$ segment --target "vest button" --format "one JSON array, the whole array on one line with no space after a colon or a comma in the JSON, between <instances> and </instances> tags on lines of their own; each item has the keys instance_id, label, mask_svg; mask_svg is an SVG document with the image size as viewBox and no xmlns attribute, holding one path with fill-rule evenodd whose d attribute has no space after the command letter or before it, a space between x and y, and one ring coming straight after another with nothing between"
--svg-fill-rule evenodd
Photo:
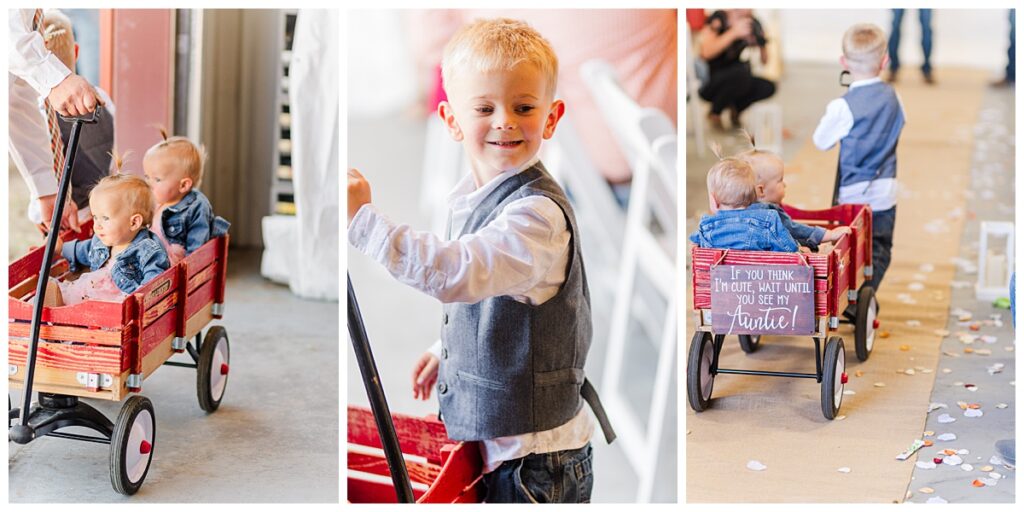
<instances>
[{"instance_id":1,"label":"vest button","mask_svg":"<svg viewBox=\"0 0 1024 512\"><path fill-rule=\"evenodd\" d=\"M448 324L449 318L447 313L446 312L443 316L443 322L444 324Z\"/></svg>"},{"instance_id":2,"label":"vest button","mask_svg":"<svg viewBox=\"0 0 1024 512\"><path fill-rule=\"evenodd\" d=\"M448 357L448 352L446 348L442 348L441 353L441 358L443 359L447 359Z\"/></svg>"},{"instance_id":3,"label":"vest button","mask_svg":"<svg viewBox=\"0 0 1024 512\"><path fill-rule=\"evenodd\" d=\"M438 384L438 387L439 393L443 394L447 392L447 387L446 383L442 382Z\"/></svg>"}]
</instances>

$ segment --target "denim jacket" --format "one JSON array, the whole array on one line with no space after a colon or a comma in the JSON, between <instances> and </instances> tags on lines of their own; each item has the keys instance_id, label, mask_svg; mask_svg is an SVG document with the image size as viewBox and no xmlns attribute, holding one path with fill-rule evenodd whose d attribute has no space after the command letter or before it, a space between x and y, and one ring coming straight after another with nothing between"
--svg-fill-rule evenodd
<instances>
[{"instance_id":1,"label":"denim jacket","mask_svg":"<svg viewBox=\"0 0 1024 512\"><path fill-rule=\"evenodd\" d=\"M777 212L771 209L749 208L738 210L721 210L716 214L702 216L698 230L690 235L689 239L701 247L710 248L794 252L798 250L798 245L786 228Z\"/></svg>"},{"instance_id":2,"label":"denim jacket","mask_svg":"<svg viewBox=\"0 0 1024 512\"><path fill-rule=\"evenodd\" d=\"M212 238L226 234L230 223L223 218L214 215L210 202L202 192L193 189L174 205L168 207L163 211L161 220L164 235L168 243L180 245L185 248L186 254L190 254Z\"/></svg>"},{"instance_id":3,"label":"denim jacket","mask_svg":"<svg viewBox=\"0 0 1024 512\"><path fill-rule=\"evenodd\" d=\"M780 205L772 203L762 202L751 204L750 209L769 209L777 212L784 226L797 243L816 251L818 246L821 242L827 230L819 226L811 226L793 221Z\"/></svg>"},{"instance_id":4,"label":"denim jacket","mask_svg":"<svg viewBox=\"0 0 1024 512\"><path fill-rule=\"evenodd\" d=\"M119 254L112 263L111 274L115 284L122 292L131 293L170 267L169 257L158 239L149 229L142 228L127 248ZM95 235L91 239L70 241L65 243L62 249L62 255L69 263L69 268L73 273L81 266L88 266L92 272L102 267L110 257L110 248L106 246Z\"/></svg>"}]
</instances>

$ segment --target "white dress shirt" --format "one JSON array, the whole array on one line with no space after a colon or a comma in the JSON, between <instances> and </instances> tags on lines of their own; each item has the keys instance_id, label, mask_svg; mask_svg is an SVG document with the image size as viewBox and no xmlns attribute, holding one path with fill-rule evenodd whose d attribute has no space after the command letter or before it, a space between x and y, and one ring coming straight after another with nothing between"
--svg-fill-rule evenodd
<instances>
[{"instance_id":1,"label":"white dress shirt","mask_svg":"<svg viewBox=\"0 0 1024 512\"><path fill-rule=\"evenodd\" d=\"M41 113L38 106L39 98L47 96L52 88L65 79L71 72L56 56L47 50L41 35L31 27L35 11L31 9L9 10L8 64L9 76L9 149L11 157L30 190L33 199L57 193L57 185L53 167L53 157L45 114Z\"/></svg>"},{"instance_id":2,"label":"white dress shirt","mask_svg":"<svg viewBox=\"0 0 1024 512\"><path fill-rule=\"evenodd\" d=\"M564 214L556 203L544 196L532 196L510 202L492 221L475 232L447 241L430 232L418 232L389 220L372 205L365 205L357 213L349 226L348 237L351 245L380 263L398 280L446 303L475 303L495 296L509 296L522 303L538 305L555 296L564 282L571 249L569 232ZM485 440L481 444L485 472L494 471L502 462L531 454L582 448L592 438L594 426L585 406L572 420L551 430ZM503 172L477 189L472 175L468 175L459 182L447 198L452 217L452 236L458 236L473 210L502 182L534 164L535 159L521 169ZM440 345L439 340L429 350L439 357Z\"/></svg>"},{"instance_id":3,"label":"white dress shirt","mask_svg":"<svg viewBox=\"0 0 1024 512\"><path fill-rule=\"evenodd\" d=\"M874 180L866 181L840 187L838 200L840 204L850 203L869 204L874 211L887 210L895 206L897 199L897 178L879 178ZM824 151L829 149L849 134L854 124L854 117L846 100L841 97L831 101L813 134L812 139L817 148ZM848 87L852 89L881 82L881 77L853 81ZM898 93L897 98L905 120L906 113Z\"/></svg>"}]
</instances>

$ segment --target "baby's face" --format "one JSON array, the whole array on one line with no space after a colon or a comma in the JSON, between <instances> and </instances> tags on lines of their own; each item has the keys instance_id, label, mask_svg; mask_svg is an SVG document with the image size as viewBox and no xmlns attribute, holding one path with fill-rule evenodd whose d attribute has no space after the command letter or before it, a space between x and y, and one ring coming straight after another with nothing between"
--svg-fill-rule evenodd
<instances>
[{"instance_id":1,"label":"baby's face","mask_svg":"<svg viewBox=\"0 0 1024 512\"><path fill-rule=\"evenodd\" d=\"M90 207L94 222L93 226L94 232L103 244L109 247L123 246L129 244L141 228L142 218L140 214L132 214L128 209L113 192L95 193L90 199Z\"/></svg>"},{"instance_id":2,"label":"baby's face","mask_svg":"<svg viewBox=\"0 0 1024 512\"><path fill-rule=\"evenodd\" d=\"M153 191L154 197L158 206L177 203L191 190L192 180L188 178L185 172L168 151L162 151L144 157L143 168L146 179Z\"/></svg>"},{"instance_id":3,"label":"baby's face","mask_svg":"<svg viewBox=\"0 0 1024 512\"><path fill-rule=\"evenodd\" d=\"M565 108L561 101L552 101L545 75L532 63L521 63L512 69L487 72L461 70L454 75L449 86L449 103L442 105L439 111L454 139L462 142L477 172L500 172L520 168L531 160L538 152L543 139L548 139L553 135L556 125Z\"/></svg>"}]
</instances>

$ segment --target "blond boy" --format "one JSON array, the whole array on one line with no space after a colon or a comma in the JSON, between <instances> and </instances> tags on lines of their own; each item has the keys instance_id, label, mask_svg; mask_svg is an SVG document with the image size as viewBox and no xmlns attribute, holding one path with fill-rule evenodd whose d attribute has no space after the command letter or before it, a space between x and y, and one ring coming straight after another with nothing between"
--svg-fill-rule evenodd
<instances>
[{"instance_id":1,"label":"blond boy","mask_svg":"<svg viewBox=\"0 0 1024 512\"><path fill-rule=\"evenodd\" d=\"M421 357L412 374L414 395L427 400L435 383L448 436L456 440L481 440L488 502L588 502L593 482L590 440L595 426L582 404L585 400L594 409L609 441L614 437L584 370L592 333L589 298L576 222L570 202L536 157L542 141L552 136L566 106L554 97L558 62L548 42L525 23L509 19L479 20L461 29L446 46L441 70L448 99L437 111L453 139L461 143L472 170L449 195L452 229L447 240L391 222L370 203L370 186L357 170L348 172L349 243L382 264L396 278L445 303L441 341Z\"/></svg>"},{"instance_id":2,"label":"blond boy","mask_svg":"<svg viewBox=\"0 0 1024 512\"><path fill-rule=\"evenodd\" d=\"M885 35L879 27L871 24L857 24L848 29L843 38L840 63L852 78L848 92L842 97L831 101L813 136L814 143L820 150L826 150L840 143L836 203L850 203L867 204L871 206L873 243L871 277L867 284L877 290L890 262L896 210L897 190L896 170L897 160L896 150L905 119L905 113L898 95L893 88L878 77L888 61Z\"/></svg>"}]
</instances>

